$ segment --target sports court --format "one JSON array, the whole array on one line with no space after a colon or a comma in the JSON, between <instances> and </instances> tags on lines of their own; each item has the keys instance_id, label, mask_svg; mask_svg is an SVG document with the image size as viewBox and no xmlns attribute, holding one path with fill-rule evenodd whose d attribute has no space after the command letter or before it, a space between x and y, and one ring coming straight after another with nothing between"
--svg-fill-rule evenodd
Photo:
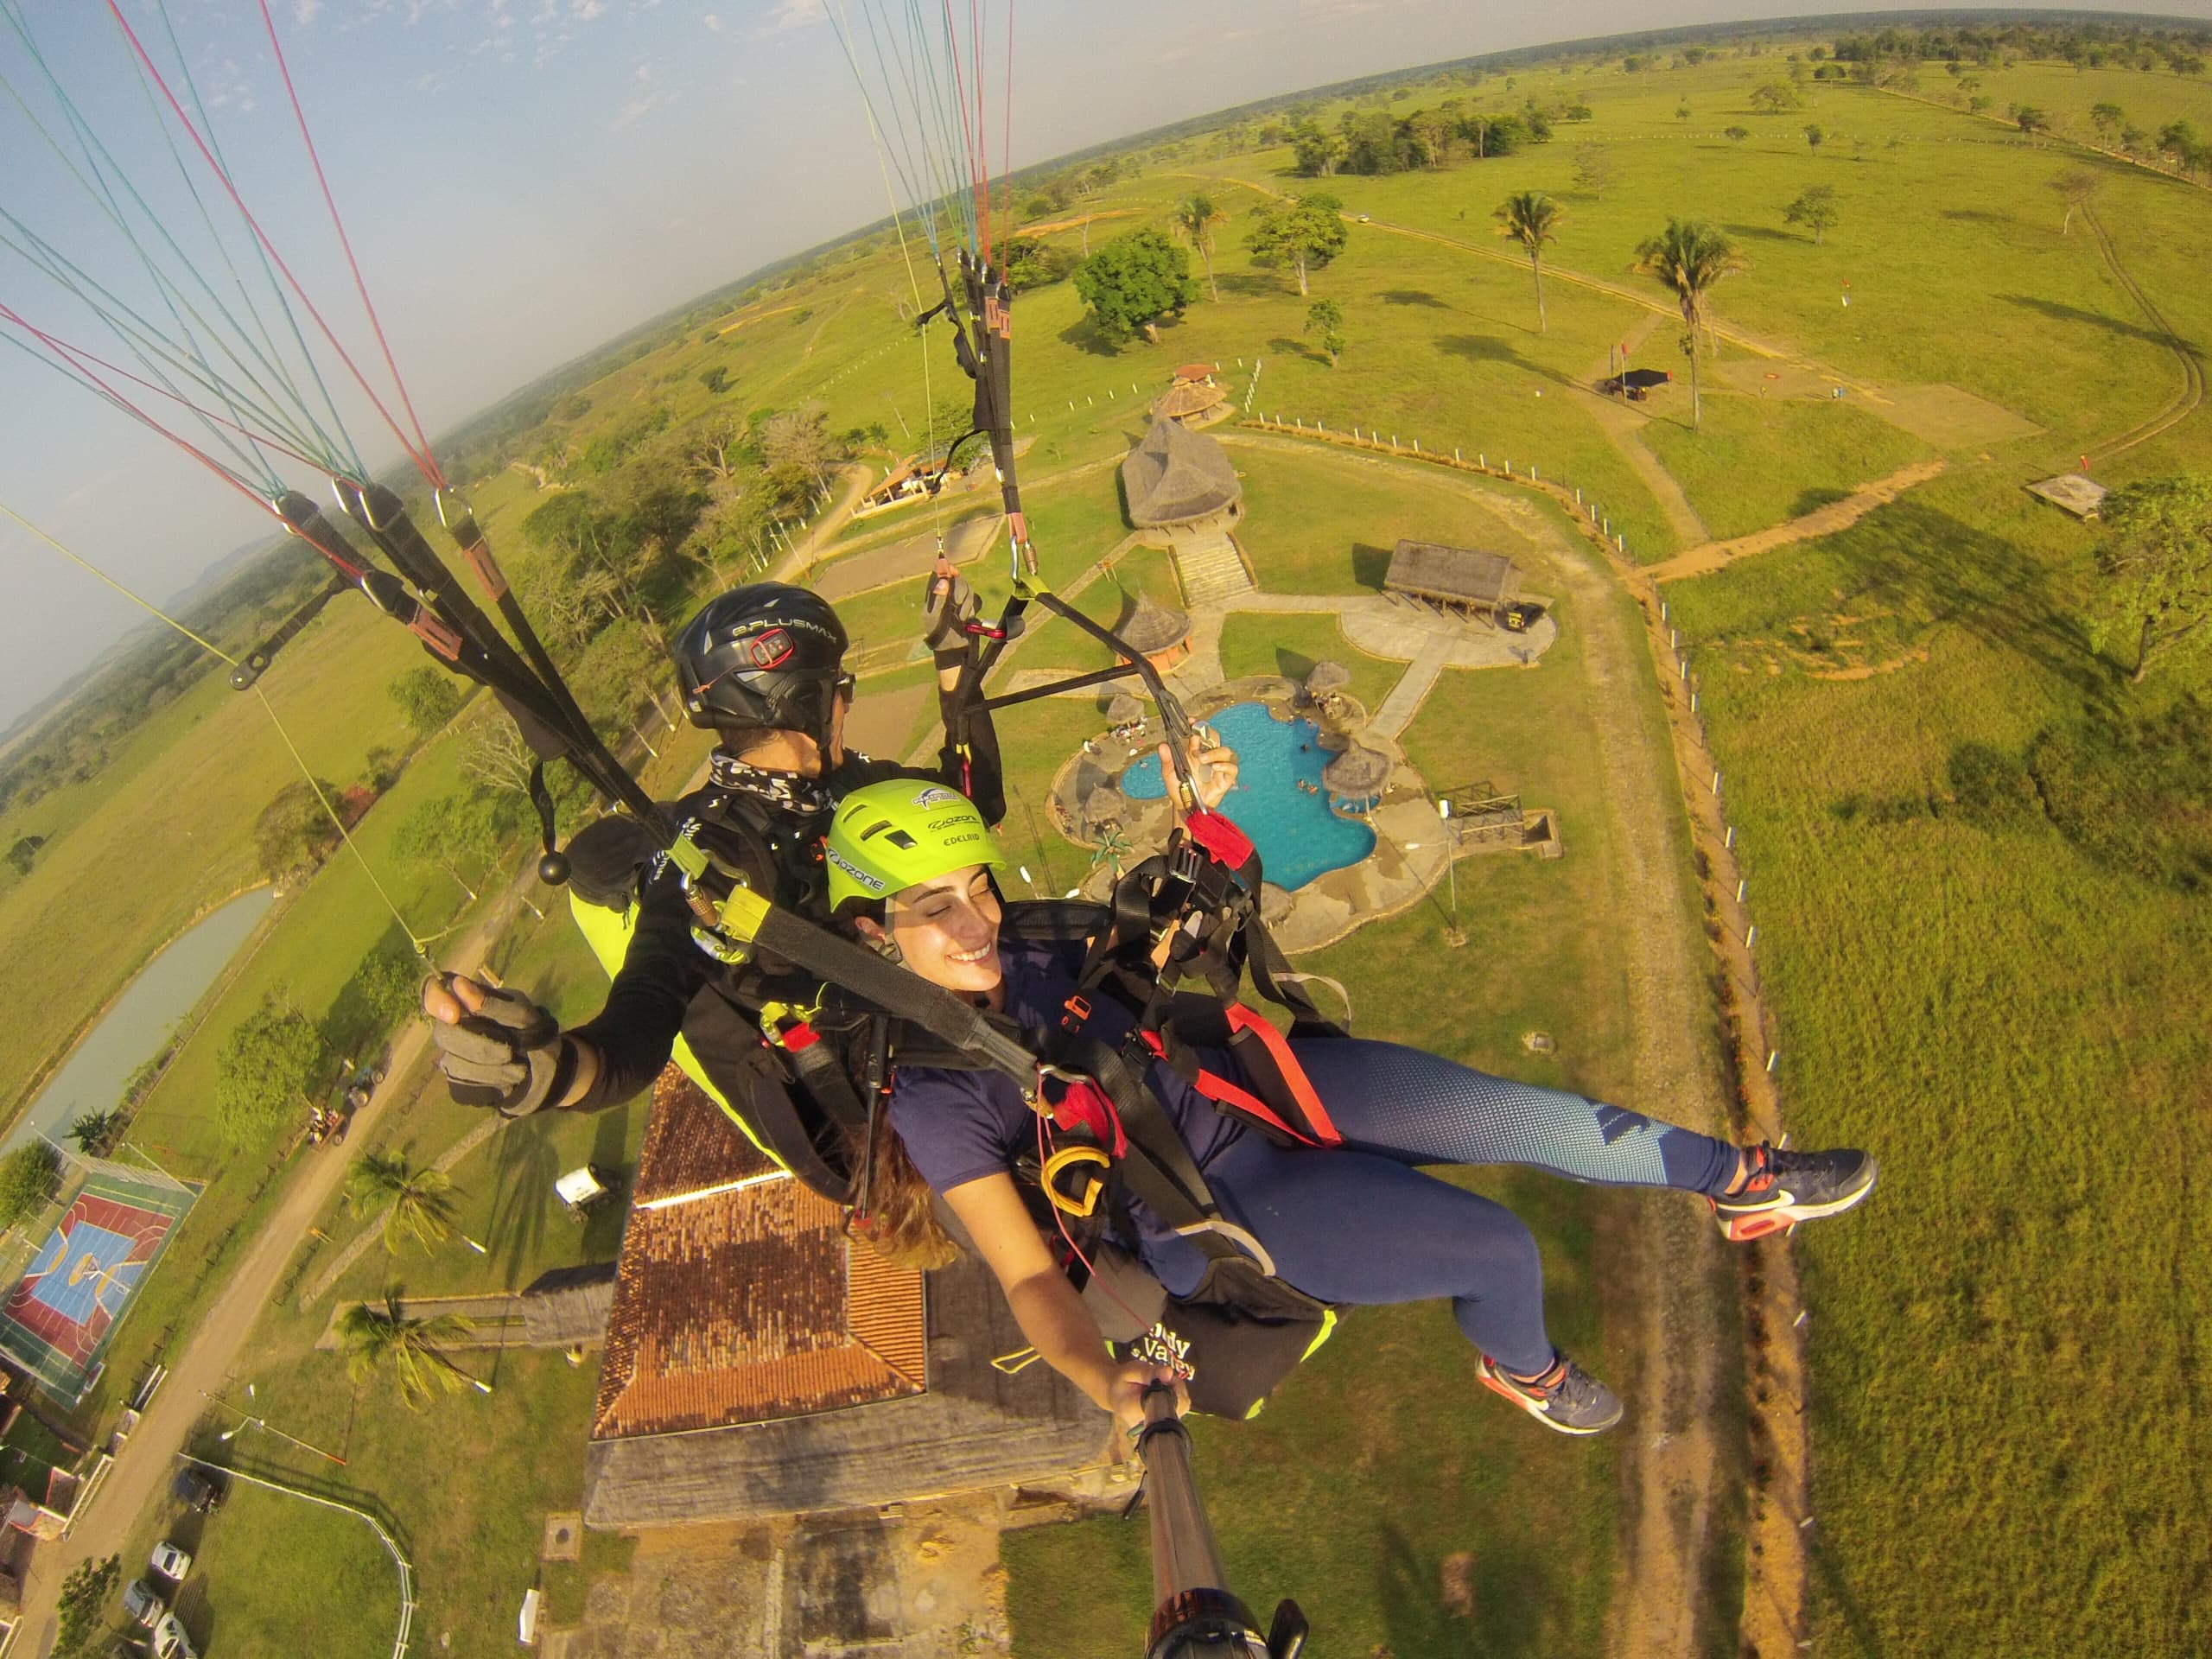
<instances>
[{"instance_id":1,"label":"sports court","mask_svg":"<svg viewBox=\"0 0 2212 1659\"><path fill-rule=\"evenodd\" d=\"M82 1172L82 1184L68 1200L54 1226L0 1306L0 1350L56 1399L74 1403L97 1379L106 1344L196 1196L190 1188L155 1173L100 1160L72 1160L72 1173Z\"/></svg>"}]
</instances>

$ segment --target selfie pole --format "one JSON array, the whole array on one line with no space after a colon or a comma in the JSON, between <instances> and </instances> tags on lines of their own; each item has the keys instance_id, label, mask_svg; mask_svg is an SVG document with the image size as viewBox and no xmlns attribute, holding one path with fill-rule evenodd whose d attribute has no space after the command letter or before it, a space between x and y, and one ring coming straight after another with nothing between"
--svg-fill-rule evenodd
<instances>
[{"instance_id":1,"label":"selfie pole","mask_svg":"<svg viewBox=\"0 0 2212 1659\"><path fill-rule=\"evenodd\" d=\"M1173 1389L1154 1383L1144 1395L1147 1420L1138 1435L1138 1453L1145 1467L1156 1605L1147 1633L1147 1659L1296 1659L1306 1642L1308 1625L1295 1602L1287 1599L1277 1605L1269 1630L1263 1639L1246 1606L1226 1588L1219 1552L1192 1472L1191 1438L1176 1412Z\"/></svg>"}]
</instances>

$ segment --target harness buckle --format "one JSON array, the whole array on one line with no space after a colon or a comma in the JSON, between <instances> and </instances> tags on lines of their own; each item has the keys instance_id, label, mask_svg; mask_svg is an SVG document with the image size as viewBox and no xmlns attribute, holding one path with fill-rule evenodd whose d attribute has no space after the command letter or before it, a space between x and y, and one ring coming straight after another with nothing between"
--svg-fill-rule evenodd
<instances>
[{"instance_id":1,"label":"harness buckle","mask_svg":"<svg viewBox=\"0 0 2212 1659\"><path fill-rule=\"evenodd\" d=\"M1091 1004L1087 998L1077 993L1070 995L1064 1004L1065 1014L1061 1023L1063 1029L1073 1032L1089 1022L1091 1013Z\"/></svg>"}]
</instances>

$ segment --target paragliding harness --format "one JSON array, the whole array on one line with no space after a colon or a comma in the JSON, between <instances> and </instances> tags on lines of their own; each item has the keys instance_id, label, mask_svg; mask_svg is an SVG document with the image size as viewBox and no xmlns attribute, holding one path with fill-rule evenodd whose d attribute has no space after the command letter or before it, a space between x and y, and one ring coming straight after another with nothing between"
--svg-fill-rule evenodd
<instances>
[{"instance_id":1,"label":"paragliding harness","mask_svg":"<svg viewBox=\"0 0 2212 1659\"><path fill-rule=\"evenodd\" d=\"M1218 1110L1285 1144L1332 1147L1342 1139L1277 1027L1238 997L1247 971L1258 995L1290 1012L1292 1037L1344 1036L1342 1027L1321 1015L1257 915L1261 864L1249 840L1220 813L1199 810L1162 851L1125 873L1108 905L1017 901L1005 906L1001 931L1015 939L1092 942L1056 1026L1020 1033L1035 1055L1039 1086L1025 1096L1044 1122L1038 1155L1019 1160L1014 1173L1044 1200L1041 1219L1064 1235L1063 1264L1082 1289L1098 1250L1111 1237L1134 1241L1136 1203L1208 1258L1203 1279L1188 1294L1166 1298L1167 1321L1200 1362L1191 1386L1195 1409L1247 1417L1334 1325L1334 1309L1281 1281L1263 1244L1224 1213L1176 1126L1145 1079L1155 1059L1171 1065ZM892 1063L962 1070L974 1065L906 1027L893 1030ZM1095 1002L1114 997L1135 1018L1126 1039L1111 1046L1087 1033ZM1243 1081L1207 1064L1225 1052Z\"/></svg>"}]
</instances>

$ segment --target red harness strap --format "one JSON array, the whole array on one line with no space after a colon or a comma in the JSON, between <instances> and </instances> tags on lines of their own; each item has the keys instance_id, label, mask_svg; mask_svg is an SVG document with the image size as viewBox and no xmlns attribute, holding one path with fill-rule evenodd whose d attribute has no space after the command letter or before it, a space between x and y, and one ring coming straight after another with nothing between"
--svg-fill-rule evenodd
<instances>
[{"instance_id":1,"label":"red harness strap","mask_svg":"<svg viewBox=\"0 0 2212 1659\"><path fill-rule=\"evenodd\" d=\"M1341 1146L1343 1139L1281 1033L1260 1014L1242 1003L1229 1003L1224 1012L1233 1036L1248 1034L1264 1046L1302 1122L1294 1124L1249 1089L1202 1067L1198 1071L1192 1085L1207 1098L1302 1144L1320 1147ZM1143 1039L1155 1054L1164 1054L1164 1046L1155 1034L1147 1033Z\"/></svg>"}]
</instances>

